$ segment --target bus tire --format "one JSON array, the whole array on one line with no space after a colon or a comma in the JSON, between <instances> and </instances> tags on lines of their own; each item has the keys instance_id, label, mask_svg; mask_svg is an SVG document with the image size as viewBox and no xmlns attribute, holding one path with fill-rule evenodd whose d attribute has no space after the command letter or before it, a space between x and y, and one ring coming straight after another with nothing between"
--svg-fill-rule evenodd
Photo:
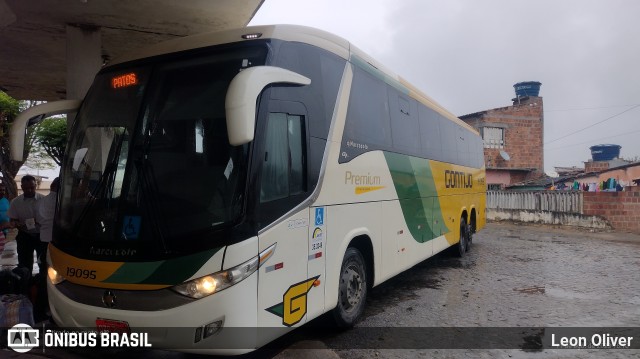
<instances>
[{"instance_id":1,"label":"bus tire","mask_svg":"<svg viewBox=\"0 0 640 359\"><path fill-rule=\"evenodd\" d=\"M455 251L454 252L455 256L459 257L463 257L466 253L468 240L467 227L466 222L464 218L461 218L460 226L459 241L455 247Z\"/></svg>"},{"instance_id":2,"label":"bus tire","mask_svg":"<svg viewBox=\"0 0 640 359\"><path fill-rule=\"evenodd\" d=\"M468 226L467 224L467 238L466 251L468 252L471 248L472 243L473 239L473 225L469 224Z\"/></svg>"},{"instance_id":3,"label":"bus tire","mask_svg":"<svg viewBox=\"0 0 640 359\"><path fill-rule=\"evenodd\" d=\"M349 247L346 251L343 260L340 273L339 282L338 302L336 307L333 311L333 317L338 327L345 328L351 327L355 324L362 314L364 310L368 288L367 285L365 262L361 253L357 248Z\"/></svg>"}]
</instances>

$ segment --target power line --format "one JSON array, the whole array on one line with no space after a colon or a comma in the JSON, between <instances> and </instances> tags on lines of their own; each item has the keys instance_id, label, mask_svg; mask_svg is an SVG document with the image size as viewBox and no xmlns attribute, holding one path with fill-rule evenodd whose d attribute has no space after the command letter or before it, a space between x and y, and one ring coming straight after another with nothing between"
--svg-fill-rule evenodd
<instances>
[{"instance_id":1,"label":"power line","mask_svg":"<svg viewBox=\"0 0 640 359\"><path fill-rule=\"evenodd\" d=\"M628 105L616 105L610 106L590 107L578 108L558 109L546 109L543 111L548 112L560 112L577 111L586 110L605 109L614 108L627 107L636 106L640 105L640 104L632 104Z\"/></svg>"},{"instance_id":2,"label":"power line","mask_svg":"<svg viewBox=\"0 0 640 359\"><path fill-rule=\"evenodd\" d=\"M605 119L588 126L581 129L573 132L566 135L545 143L545 145L555 142L559 140L570 136L583 131L587 129L609 120L621 115L634 109L640 107L640 104L638 104L617 114L616 114Z\"/></svg>"},{"instance_id":3,"label":"power line","mask_svg":"<svg viewBox=\"0 0 640 359\"><path fill-rule=\"evenodd\" d=\"M604 137L583 142L575 144L558 147L546 149L545 147L545 150L554 150L571 147L587 144L590 144L595 142L598 141L611 138L623 136L638 133L640 133L640 129L636 131L628 132L620 134Z\"/></svg>"}]
</instances>

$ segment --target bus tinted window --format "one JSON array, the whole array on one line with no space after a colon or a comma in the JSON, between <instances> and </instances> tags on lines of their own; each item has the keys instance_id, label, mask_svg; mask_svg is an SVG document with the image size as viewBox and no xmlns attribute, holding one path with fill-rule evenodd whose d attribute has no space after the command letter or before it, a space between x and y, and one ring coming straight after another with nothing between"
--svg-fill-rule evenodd
<instances>
[{"instance_id":1,"label":"bus tinted window","mask_svg":"<svg viewBox=\"0 0 640 359\"><path fill-rule=\"evenodd\" d=\"M405 152L415 154L419 153L420 149L420 133L418 123L417 102L399 93L395 88L388 86L389 98L389 105L391 116L391 123L393 148L401 152Z\"/></svg>"},{"instance_id":2,"label":"bus tinted window","mask_svg":"<svg viewBox=\"0 0 640 359\"><path fill-rule=\"evenodd\" d=\"M264 162L262 169L260 200L263 203L302 193L306 190L306 172L305 168L306 158L306 148L304 138L303 116L290 115L283 113L270 113L267 125Z\"/></svg>"},{"instance_id":3,"label":"bus tinted window","mask_svg":"<svg viewBox=\"0 0 640 359\"><path fill-rule=\"evenodd\" d=\"M391 136L386 86L383 82L360 68L356 67L354 71L354 76L345 130L345 138L357 141L360 145L373 146L379 149L391 148Z\"/></svg>"}]
</instances>

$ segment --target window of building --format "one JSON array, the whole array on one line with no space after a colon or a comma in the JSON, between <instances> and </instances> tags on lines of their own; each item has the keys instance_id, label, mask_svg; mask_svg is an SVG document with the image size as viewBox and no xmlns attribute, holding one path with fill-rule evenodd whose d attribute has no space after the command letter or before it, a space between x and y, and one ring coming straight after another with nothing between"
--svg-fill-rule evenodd
<instances>
[{"instance_id":1,"label":"window of building","mask_svg":"<svg viewBox=\"0 0 640 359\"><path fill-rule=\"evenodd\" d=\"M482 130L482 135L484 143L484 148L504 148L504 128L494 127L483 127Z\"/></svg>"},{"instance_id":2,"label":"window of building","mask_svg":"<svg viewBox=\"0 0 640 359\"><path fill-rule=\"evenodd\" d=\"M487 190L492 191L498 190L502 190L502 184L488 184L487 186Z\"/></svg>"}]
</instances>

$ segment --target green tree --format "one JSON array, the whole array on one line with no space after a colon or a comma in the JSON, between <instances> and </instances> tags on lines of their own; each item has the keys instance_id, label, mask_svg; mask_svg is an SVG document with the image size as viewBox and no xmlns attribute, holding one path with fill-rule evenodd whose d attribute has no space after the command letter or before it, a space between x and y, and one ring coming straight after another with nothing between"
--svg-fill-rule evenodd
<instances>
[{"instance_id":1,"label":"green tree","mask_svg":"<svg viewBox=\"0 0 640 359\"><path fill-rule=\"evenodd\" d=\"M13 121L20 112L39 103L36 101L20 101L13 98L0 90L0 169L1 179L7 190L7 194L9 198L14 198L17 194L17 189L15 177L25 161L12 161L9 144L9 130ZM27 134L25 140L25 149L23 159L27 159L34 140L34 132L33 125L27 129Z\"/></svg>"},{"instance_id":2,"label":"green tree","mask_svg":"<svg viewBox=\"0 0 640 359\"><path fill-rule=\"evenodd\" d=\"M67 135L67 121L66 117L52 117L44 120L35 128L34 136L36 142L57 165L61 167L62 159L66 147Z\"/></svg>"},{"instance_id":3,"label":"green tree","mask_svg":"<svg viewBox=\"0 0 640 359\"><path fill-rule=\"evenodd\" d=\"M57 165L53 159L46 151L40 143L38 143L36 139L31 149L28 159L24 162L23 167L35 170L40 170L55 169Z\"/></svg>"}]
</instances>

